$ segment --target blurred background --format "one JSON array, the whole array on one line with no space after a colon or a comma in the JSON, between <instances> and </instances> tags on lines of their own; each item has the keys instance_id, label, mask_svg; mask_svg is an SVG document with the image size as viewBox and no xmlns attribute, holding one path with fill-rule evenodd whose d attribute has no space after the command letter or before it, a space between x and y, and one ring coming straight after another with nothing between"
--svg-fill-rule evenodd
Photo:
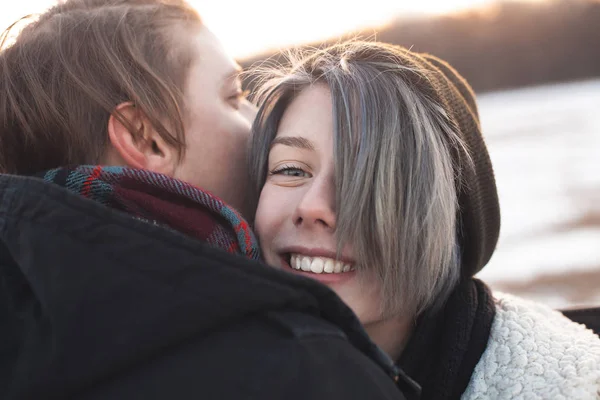
<instances>
[{"instance_id":1,"label":"blurred background","mask_svg":"<svg viewBox=\"0 0 600 400\"><path fill-rule=\"evenodd\" d=\"M353 5L341 0L306 0L294 2L264 0L244 1L213 1L191 0L209 26L245 68L290 47L321 44L357 36L406 46L416 51L432 53L448 61L471 83L477 94L482 125L496 174L502 213L501 235L495 255L479 276L494 288L544 302L554 307L566 308L584 305L600 305L600 0L534 0L512 1L475 0L412 1L364 0ZM51 0L23 0L0 6L0 29L26 14L39 12L55 3Z\"/></svg>"}]
</instances>

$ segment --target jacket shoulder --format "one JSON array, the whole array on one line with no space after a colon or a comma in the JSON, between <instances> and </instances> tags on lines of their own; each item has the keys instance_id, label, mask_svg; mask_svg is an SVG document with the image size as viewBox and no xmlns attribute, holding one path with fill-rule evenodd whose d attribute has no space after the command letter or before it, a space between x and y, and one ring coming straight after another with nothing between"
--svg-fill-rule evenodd
<instances>
[{"instance_id":1,"label":"jacket shoulder","mask_svg":"<svg viewBox=\"0 0 600 400\"><path fill-rule=\"evenodd\" d=\"M561 314L544 305L515 297L507 294L495 293L496 313L487 347L475 369L468 387L463 395L463 399L487 398L510 398L597 399L600 394L600 338L583 325L573 322Z\"/></svg>"},{"instance_id":2,"label":"jacket shoulder","mask_svg":"<svg viewBox=\"0 0 600 400\"><path fill-rule=\"evenodd\" d=\"M326 337L332 338L347 339L346 335L338 328L332 324L322 319L316 317L309 314L294 310L282 310L278 311L272 311L265 313L265 320L284 335L288 335L297 339L306 339Z\"/></svg>"}]
</instances>

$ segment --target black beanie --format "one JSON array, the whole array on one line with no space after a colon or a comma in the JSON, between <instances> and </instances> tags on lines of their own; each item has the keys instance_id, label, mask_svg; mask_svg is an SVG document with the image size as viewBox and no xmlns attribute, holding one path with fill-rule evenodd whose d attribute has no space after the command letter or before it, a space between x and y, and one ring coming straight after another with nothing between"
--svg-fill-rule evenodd
<instances>
[{"instance_id":1,"label":"black beanie","mask_svg":"<svg viewBox=\"0 0 600 400\"><path fill-rule=\"evenodd\" d=\"M471 277L481 270L490 259L496 246L500 229L500 212L496 185L490 158L482 135L474 93L463 77L446 62L428 54L419 54L401 48L401 64L415 68L416 74L408 74L412 79L412 84L442 106L457 129L460 136L469 150L472 164L465 161L458 151L454 152L453 161L461 171L461 176L457 182L459 209L459 237L462 259L462 277Z\"/></svg>"}]
</instances>

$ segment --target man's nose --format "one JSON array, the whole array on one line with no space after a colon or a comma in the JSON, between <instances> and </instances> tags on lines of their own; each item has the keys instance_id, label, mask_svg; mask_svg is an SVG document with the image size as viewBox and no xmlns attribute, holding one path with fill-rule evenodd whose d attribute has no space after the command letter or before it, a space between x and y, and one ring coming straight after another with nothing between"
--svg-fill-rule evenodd
<instances>
[{"instance_id":1,"label":"man's nose","mask_svg":"<svg viewBox=\"0 0 600 400\"><path fill-rule=\"evenodd\" d=\"M257 107L252 103L246 99L243 99L241 104L240 107L240 111L242 114L249 122L251 124L253 123L257 113Z\"/></svg>"}]
</instances>

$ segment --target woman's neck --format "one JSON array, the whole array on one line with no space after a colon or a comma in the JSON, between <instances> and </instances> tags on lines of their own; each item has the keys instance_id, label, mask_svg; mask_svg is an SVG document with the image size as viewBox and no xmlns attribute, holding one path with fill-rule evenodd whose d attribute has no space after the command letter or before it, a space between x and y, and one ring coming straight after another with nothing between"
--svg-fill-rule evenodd
<instances>
[{"instance_id":1,"label":"woman's neck","mask_svg":"<svg viewBox=\"0 0 600 400\"><path fill-rule=\"evenodd\" d=\"M372 341L376 344L391 357L394 361L398 360L414 328L414 318L408 317L401 315L395 315L388 318L364 324L365 329Z\"/></svg>"}]
</instances>

